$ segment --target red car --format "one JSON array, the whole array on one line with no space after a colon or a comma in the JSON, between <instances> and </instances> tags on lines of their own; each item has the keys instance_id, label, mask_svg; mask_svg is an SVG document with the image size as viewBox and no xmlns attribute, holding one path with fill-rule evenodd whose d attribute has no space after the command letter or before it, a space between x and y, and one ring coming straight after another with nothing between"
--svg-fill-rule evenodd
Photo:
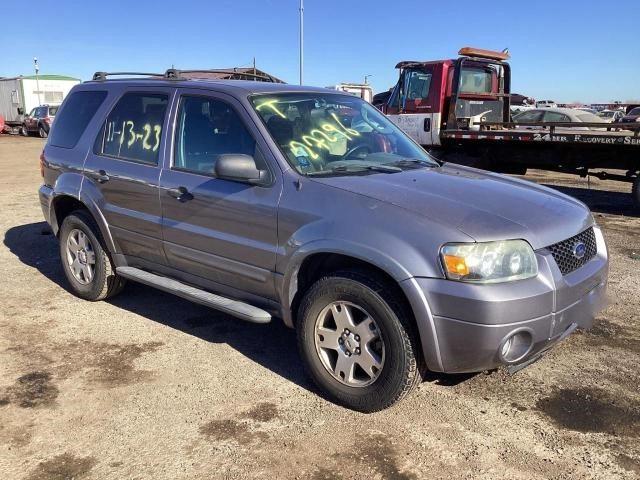
<instances>
[{"instance_id":1,"label":"red car","mask_svg":"<svg viewBox=\"0 0 640 480\"><path fill-rule=\"evenodd\" d=\"M47 138L56 113L59 107L57 106L41 105L41 106L34 108L29 114L25 116L20 131L23 136L27 136L31 133L37 133L42 138Z\"/></svg>"},{"instance_id":2,"label":"red car","mask_svg":"<svg viewBox=\"0 0 640 480\"><path fill-rule=\"evenodd\" d=\"M635 122L640 122L640 106L637 106L629 110L625 116L621 118L620 122L626 123Z\"/></svg>"}]
</instances>

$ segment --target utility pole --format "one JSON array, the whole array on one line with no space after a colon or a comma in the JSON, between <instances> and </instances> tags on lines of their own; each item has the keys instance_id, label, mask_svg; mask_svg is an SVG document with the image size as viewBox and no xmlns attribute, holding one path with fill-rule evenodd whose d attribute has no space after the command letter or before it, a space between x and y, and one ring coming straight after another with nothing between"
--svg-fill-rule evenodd
<instances>
[{"instance_id":1,"label":"utility pole","mask_svg":"<svg viewBox=\"0 0 640 480\"><path fill-rule=\"evenodd\" d=\"M300 14L299 39L299 57L300 55L299 62L299 82L301 86L303 83L303 56L304 52L303 48L304 22L304 0L300 0L300 5L299 10Z\"/></svg>"},{"instance_id":2,"label":"utility pole","mask_svg":"<svg viewBox=\"0 0 640 480\"><path fill-rule=\"evenodd\" d=\"M38 100L38 105L41 105L41 97L39 83L39 69L37 56L33 58L35 71L36 80L36 84Z\"/></svg>"},{"instance_id":3,"label":"utility pole","mask_svg":"<svg viewBox=\"0 0 640 480\"><path fill-rule=\"evenodd\" d=\"M369 74L364 76L364 84L367 85L368 83L368 78L374 75Z\"/></svg>"}]
</instances>

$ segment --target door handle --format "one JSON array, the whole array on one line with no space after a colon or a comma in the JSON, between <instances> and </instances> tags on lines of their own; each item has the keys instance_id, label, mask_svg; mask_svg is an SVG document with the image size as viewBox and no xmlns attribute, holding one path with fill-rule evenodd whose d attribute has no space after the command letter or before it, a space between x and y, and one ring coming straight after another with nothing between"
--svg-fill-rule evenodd
<instances>
[{"instance_id":1,"label":"door handle","mask_svg":"<svg viewBox=\"0 0 640 480\"><path fill-rule=\"evenodd\" d=\"M88 175L89 177L95 179L98 183L102 184L106 182L110 179L109 175L107 174L105 170L100 170L97 172L89 172Z\"/></svg>"},{"instance_id":2,"label":"door handle","mask_svg":"<svg viewBox=\"0 0 640 480\"><path fill-rule=\"evenodd\" d=\"M181 187L167 189L167 193L171 196L181 202L185 202L193 199L193 195L189 192L187 188L183 186L179 186Z\"/></svg>"},{"instance_id":3,"label":"door handle","mask_svg":"<svg viewBox=\"0 0 640 480\"><path fill-rule=\"evenodd\" d=\"M429 118L425 118L424 121L423 128L425 132L429 132L431 129L431 119Z\"/></svg>"}]
</instances>

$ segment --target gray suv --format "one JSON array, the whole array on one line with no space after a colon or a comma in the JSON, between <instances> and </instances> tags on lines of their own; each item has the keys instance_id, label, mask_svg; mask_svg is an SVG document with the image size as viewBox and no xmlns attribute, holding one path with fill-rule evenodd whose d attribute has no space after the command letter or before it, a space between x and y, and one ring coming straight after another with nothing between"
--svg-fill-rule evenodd
<instances>
[{"instance_id":1,"label":"gray suv","mask_svg":"<svg viewBox=\"0 0 640 480\"><path fill-rule=\"evenodd\" d=\"M535 184L435 160L370 104L350 95L324 89L253 81L184 79L173 70L163 77L110 79L104 74L75 87L62 105L40 160L44 181L39 193L44 215L59 239L62 265L72 291L86 300L101 300L119 293L127 280L145 283L250 322L265 323L275 317L296 330L300 355L310 376L332 400L367 413L385 408L402 398L418 383L422 372L471 372L507 366L512 372L529 364L578 327L588 328L604 303L609 259L603 236L587 207L575 199Z\"/></svg>"}]
</instances>

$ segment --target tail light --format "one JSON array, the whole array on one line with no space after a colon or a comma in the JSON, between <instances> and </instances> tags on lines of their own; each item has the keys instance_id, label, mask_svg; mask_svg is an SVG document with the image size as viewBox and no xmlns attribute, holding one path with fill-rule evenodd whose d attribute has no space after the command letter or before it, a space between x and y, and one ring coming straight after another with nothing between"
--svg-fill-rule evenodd
<instances>
[{"instance_id":1,"label":"tail light","mask_svg":"<svg viewBox=\"0 0 640 480\"><path fill-rule=\"evenodd\" d=\"M48 123L46 124L51 124L52 121L51 117L47 116L43 118L44 122Z\"/></svg>"},{"instance_id":2,"label":"tail light","mask_svg":"<svg viewBox=\"0 0 640 480\"><path fill-rule=\"evenodd\" d=\"M44 152L44 150L43 150L39 158L40 162L40 172L42 177L44 178L44 171L46 160Z\"/></svg>"}]
</instances>

